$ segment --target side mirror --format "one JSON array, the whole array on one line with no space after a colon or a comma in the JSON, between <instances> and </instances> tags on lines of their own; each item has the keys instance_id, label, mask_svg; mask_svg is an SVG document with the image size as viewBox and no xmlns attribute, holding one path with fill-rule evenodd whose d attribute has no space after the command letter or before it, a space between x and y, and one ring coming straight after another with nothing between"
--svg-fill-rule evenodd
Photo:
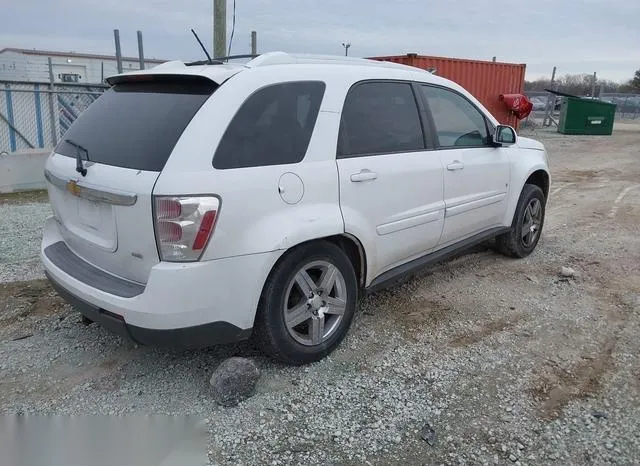
<instances>
[{"instance_id":1,"label":"side mirror","mask_svg":"<svg viewBox=\"0 0 640 466\"><path fill-rule=\"evenodd\" d=\"M511 127L507 125L498 125L494 134L493 141L498 145L503 146L507 146L512 145L516 143L516 134L515 130Z\"/></svg>"}]
</instances>

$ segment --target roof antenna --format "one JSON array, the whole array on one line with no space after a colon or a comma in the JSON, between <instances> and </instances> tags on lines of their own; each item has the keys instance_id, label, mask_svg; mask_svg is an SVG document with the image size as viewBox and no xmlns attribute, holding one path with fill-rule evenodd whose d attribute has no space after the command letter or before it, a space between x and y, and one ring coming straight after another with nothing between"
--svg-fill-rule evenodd
<instances>
[{"instance_id":1,"label":"roof antenna","mask_svg":"<svg viewBox=\"0 0 640 466\"><path fill-rule=\"evenodd\" d=\"M209 64L213 64L212 58L211 57L201 41L198 36L194 30L195 29L191 29L191 31L195 37L205 54L207 58Z\"/></svg>"}]
</instances>

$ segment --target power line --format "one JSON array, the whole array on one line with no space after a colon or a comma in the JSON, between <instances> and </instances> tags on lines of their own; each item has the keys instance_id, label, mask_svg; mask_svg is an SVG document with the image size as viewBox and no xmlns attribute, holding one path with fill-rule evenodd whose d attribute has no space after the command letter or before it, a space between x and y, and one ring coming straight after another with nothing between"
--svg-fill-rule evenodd
<instances>
[{"instance_id":1,"label":"power line","mask_svg":"<svg viewBox=\"0 0 640 466\"><path fill-rule=\"evenodd\" d=\"M233 5L232 26L232 27L229 44L228 52L227 56L231 56L231 51L234 34L235 28L236 8L236 0L234 0Z\"/></svg>"}]
</instances>

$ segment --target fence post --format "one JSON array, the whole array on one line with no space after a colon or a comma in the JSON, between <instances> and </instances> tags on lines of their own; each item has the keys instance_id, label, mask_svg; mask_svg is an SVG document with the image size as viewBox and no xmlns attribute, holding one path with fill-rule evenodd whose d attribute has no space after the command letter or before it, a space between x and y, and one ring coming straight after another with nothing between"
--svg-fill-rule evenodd
<instances>
[{"instance_id":1,"label":"fence post","mask_svg":"<svg viewBox=\"0 0 640 466\"><path fill-rule=\"evenodd\" d=\"M51 126L51 131L53 142L54 148L58 142L58 136L56 120L57 120L56 115L57 115L55 102L54 99L56 96L54 93L54 77L51 57L48 57L49 81L49 90L51 91L49 94L49 110Z\"/></svg>"},{"instance_id":2,"label":"fence post","mask_svg":"<svg viewBox=\"0 0 640 466\"><path fill-rule=\"evenodd\" d=\"M626 112L627 105L628 103L628 96L626 96L625 99L623 106L622 120L623 119L624 119Z\"/></svg>"}]
</instances>

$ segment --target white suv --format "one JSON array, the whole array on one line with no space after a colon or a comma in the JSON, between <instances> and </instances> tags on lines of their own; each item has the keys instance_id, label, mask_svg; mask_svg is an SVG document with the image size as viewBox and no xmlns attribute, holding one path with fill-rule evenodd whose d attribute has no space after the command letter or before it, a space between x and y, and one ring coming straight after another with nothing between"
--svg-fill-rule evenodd
<instances>
[{"instance_id":1,"label":"white suv","mask_svg":"<svg viewBox=\"0 0 640 466\"><path fill-rule=\"evenodd\" d=\"M196 348L255 336L266 352L288 364L302 364L320 359L332 351L348 332L359 297L473 244L495 237L500 250L511 256L524 257L536 247L542 228L550 180L546 153L541 143L517 136L511 127L499 125L486 109L459 85L416 68L361 59L293 55L276 52L261 55L243 65L224 63L200 64L168 63L152 69L110 77L111 87L77 119L48 159L45 172L54 216L46 223L40 256L50 281L84 316L140 343Z\"/></svg>"}]
</instances>

